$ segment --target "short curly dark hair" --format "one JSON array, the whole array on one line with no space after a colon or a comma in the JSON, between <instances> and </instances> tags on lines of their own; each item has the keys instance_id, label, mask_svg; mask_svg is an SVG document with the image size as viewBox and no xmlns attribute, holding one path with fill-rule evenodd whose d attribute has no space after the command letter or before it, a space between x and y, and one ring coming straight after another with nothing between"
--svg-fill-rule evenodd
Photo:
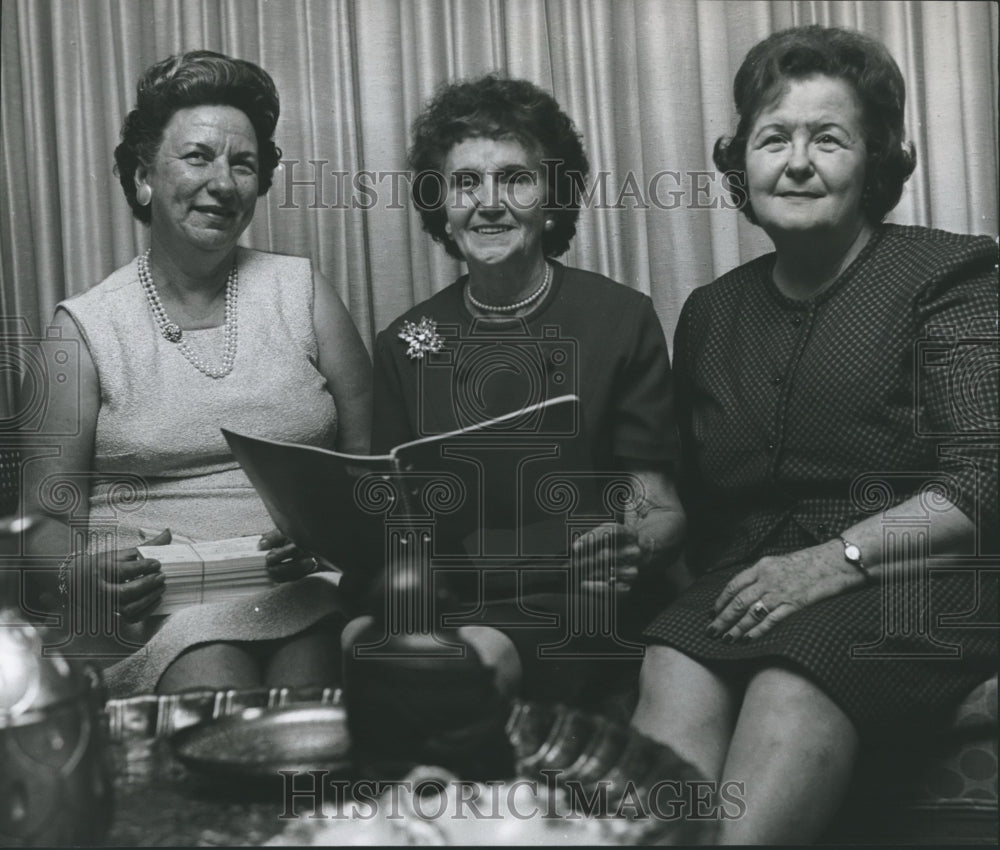
<instances>
[{"instance_id":1,"label":"short curly dark hair","mask_svg":"<svg viewBox=\"0 0 1000 850\"><path fill-rule=\"evenodd\" d=\"M759 113L783 94L789 81L820 75L843 79L851 85L862 104L867 157L863 205L865 217L873 224L879 223L899 202L904 184L914 170L917 158L912 143L904 143L905 84L898 66L882 42L856 31L813 25L780 30L755 45L748 53L735 77L733 92L739 120L735 135L718 139L714 148L714 163L726 175L725 184L750 221L758 223L746 194L746 151L749 134Z\"/></svg>"},{"instance_id":2,"label":"short curly dark hair","mask_svg":"<svg viewBox=\"0 0 1000 850\"><path fill-rule=\"evenodd\" d=\"M575 233L580 209L580 194L586 183L589 165L579 132L552 96L529 81L506 78L493 73L478 78L447 84L440 89L413 124L409 163L413 173L412 197L421 215L424 229L456 259L464 259L456 244L446 232L447 216L443 176L444 161L454 146L469 138L515 139L526 148L540 151L548 188L543 206L556 225L543 233L542 248L546 257L558 256L566 251Z\"/></svg>"},{"instance_id":3,"label":"short curly dark hair","mask_svg":"<svg viewBox=\"0 0 1000 850\"><path fill-rule=\"evenodd\" d=\"M280 110L278 93L270 75L254 63L206 50L198 50L172 56L149 67L138 80L136 106L126 117L121 133L121 142L115 149L115 170L134 216L145 224L151 223L151 209L137 203L134 176L138 167L151 164L162 141L164 128L179 109L205 105L228 105L244 111L253 126L258 144L258 195L263 196L270 188L274 171L280 161L281 151L272 140Z\"/></svg>"}]
</instances>

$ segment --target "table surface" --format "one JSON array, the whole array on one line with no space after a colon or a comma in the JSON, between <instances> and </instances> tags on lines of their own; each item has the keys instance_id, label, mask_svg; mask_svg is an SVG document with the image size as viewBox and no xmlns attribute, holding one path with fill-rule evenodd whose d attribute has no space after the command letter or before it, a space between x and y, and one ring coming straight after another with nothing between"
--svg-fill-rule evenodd
<instances>
[{"instance_id":1,"label":"table surface","mask_svg":"<svg viewBox=\"0 0 1000 850\"><path fill-rule=\"evenodd\" d=\"M105 840L106 846L125 847L185 846L197 847L263 845L272 839L293 846L311 843L335 846L346 844L386 845L390 844L573 845L633 844L641 837L625 819L567 818L564 803L557 817L540 816L548 807L544 797L531 797L531 790L521 789L520 812L528 811L534 803L537 816L528 818L506 814L479 821L474 818L434 818L424 821L406 813L406 802L401 803L402 816L386 817L389 805L381 805L378 817L346 821L332 817L329 796L320 811L327 816L319 818L315 803L310 799L296 801L294 818L283 817L285 804L282 785L234 787L191 772L175 760L166 741L159 739L146 742L112 745L115 772L115 809L112 830ZM438 804L428 804L433 811Z\"/></svg>"},{"instance_id":2,"label":"table surface","mask_svg":"<svg viewBox=\"0 0 1000 850\"><path fill-rule=\"evenodd\" d=\"M638 822L630 818L584 818L570 813L561 790L546 798L545 781L538 782L542 770L556 770L562 778L607 782L620 790L634 778L640 793L654 780L668 775L682 780L696 777L688 765L669 750L607 719L555 706L524 703L516 704L507 725L521 777L534 777L537 786L517 806L522 813L535 802L545 811L556 811L544 801L557 799L560 810L557 816L526 818L505 813L485 820L443 817L429 822L418 817L385 816L389 807L380 801L377 816L337 819L337 794L329 789L318 809L315 798L300 793L288 815L284 782L279 776L266 783L208 775L187 768L173 756L169 736L196 723L218 720L252 706L277 708L303 702L338 705L342 695L333 691L295 693L275 691L207 693L113 701L107 707L115 788L114 815L107 846L255 846L280 836L281 843L368 843L583 844L695 843L712 824L681 820L671 823ZM439 799L453 805L462 792L452 785ZM495 783L509 804L508 792L516 783ZM297 792L313 779L301 775L296 782Z\"/></svg>"},{"instance_id":3,"label":"table surface","mask_svg":"<svg viewBox=\"0 0 1000 850\"><path fill-rule=\"evenodd\" d=\"M290 820L279 817L284 811L283 791L279 785L268 788L235 788L189 771L172 756L168 742L162 739L113 744L111 750L115 776L115 809L112 828L105 842L110 846L224 846L261 844L286 828Z\"/></svg>"}]
</instances>

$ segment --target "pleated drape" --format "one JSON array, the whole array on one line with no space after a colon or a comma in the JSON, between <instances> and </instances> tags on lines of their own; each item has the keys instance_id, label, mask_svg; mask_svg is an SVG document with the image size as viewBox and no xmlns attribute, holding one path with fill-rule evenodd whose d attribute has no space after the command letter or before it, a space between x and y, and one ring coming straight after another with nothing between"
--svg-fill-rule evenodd
<instances>
[{"instance_id":1,"label":"pleated drape","mask_svg":"<svg viewBox=\"0 0 1000 850\"><path fill-rule=\"evenodd\" d=\"M132 219L112 170L112 153L140 71L156 60L185 49L209 48L258 62L274 76L283 102L276 136L285 160L244 239L258 248L311 256L336 284L367 342L398 313L452 281L461 268L427 238L408 202L405 159L410 123L441 82L494 70L530 79L552 92L580 127L592 165L591 196L566 262L606 274L651 295L670 339L680 307L692 289L769 248L766 238L725 204L710 155L715 138L734 129L730 83L751 44L781 27L814 22L858 28L885 41L908 81L908 132L918 149L918 168L891 220L996 235L998 198L997 127L997 5L992 2L845 2L813 0L226 0L4 0L1 7L0 122L0 304L6 327L22 318L37 332L62 297L85 290L131 258L145 245L146 231Z\"/></svg>"}]
</instances>

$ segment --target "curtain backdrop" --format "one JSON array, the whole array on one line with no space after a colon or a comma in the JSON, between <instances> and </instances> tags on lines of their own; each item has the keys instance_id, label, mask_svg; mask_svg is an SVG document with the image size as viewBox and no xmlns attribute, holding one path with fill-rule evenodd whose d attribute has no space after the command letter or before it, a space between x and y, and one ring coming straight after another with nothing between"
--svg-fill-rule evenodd
<instances>
[{"instance_id":1,"label":"curtain backdrop","mask_svg":"<svg viewBox=\"0 0 1000 850\"><path fill-rule=\"evenodd\" d=\"M734 128L730 83L746 51L762 37L787 26L814 22L860 29L883 40L901 66L907 85L907 129L918 150L918 167L891 221L996 235L998 226L997 5L992 2L850 2L811 0L196 0L2 0L0 70L0 298L6 328L21 318L40 330L61 298L87 289L143 249L148 234L132 218L111 168L122 119L134 103L136 79L146 66L174 52L204 47L257 62L273 75L282 99L282 115L275 135L285 160L244 239L253 247L310 256L336 284L367 343L400 312L451 282L461 268L422 232L418 216L408 203L404 170L409 125L441 82L494 69L531 80L552 92L583 133L592 166L593 194L566 262L603 273L651 295L670 340L680 307L692 289L770 248L765 236L724 204L710 155L714 140ZM9 393L10 367L0 362Z\"/></svg>"}]
</instances>

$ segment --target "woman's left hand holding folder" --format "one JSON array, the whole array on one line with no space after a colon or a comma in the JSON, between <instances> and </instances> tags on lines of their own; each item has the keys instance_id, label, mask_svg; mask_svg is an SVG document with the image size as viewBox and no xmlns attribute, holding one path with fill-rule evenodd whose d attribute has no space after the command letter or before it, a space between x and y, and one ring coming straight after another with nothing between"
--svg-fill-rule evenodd
<instances>
[{"instance_id":1,"label":"woman's left hand holding folder","mask_svg":"<svg viewBox=\"0 0 1000 850\"><path fill-rule=\"evenodd\" d=\"M302 551L279 530L275 528L262 535L259 544L260 549L269 550L266 559L268 573L275 582L294 581L316 571L319 567L318 561Z\"/></svg>"}]
</instances>

